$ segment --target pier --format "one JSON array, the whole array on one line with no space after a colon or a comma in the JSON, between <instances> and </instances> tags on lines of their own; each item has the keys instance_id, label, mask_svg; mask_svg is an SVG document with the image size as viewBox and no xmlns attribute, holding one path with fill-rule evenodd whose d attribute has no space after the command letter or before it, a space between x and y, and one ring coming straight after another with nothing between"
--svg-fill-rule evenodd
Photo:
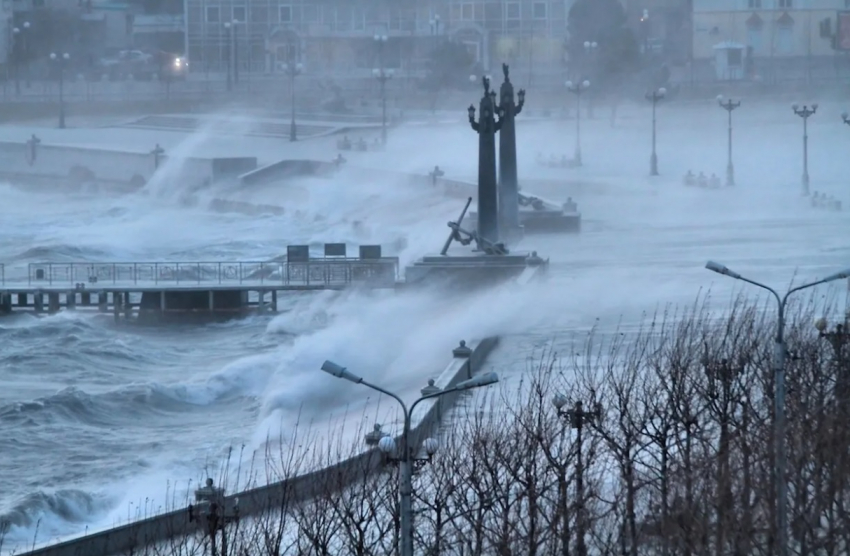
<instances>
[{"instance_id":1,"label":"pier","mask_svg":"<svg viewBox=\"0 0 850 556\"><path fill-rule=\"evenodd\" d=\"M277 312L279 295L287 293L355 288L376 289L395 289L400 283L398 257L383 257L380 245L361 245L357 257L348 257L345 244L324 244L324 257L311 256L308 245L288 246L286 256L280 260L219 262L192 261L178 262L109 262L31 263L20 269L0 264L0 314L11 314L24 311L39 314L54 314L64 310L89 310L113 315L115 321L128 320L151 322L179 319L198 320L226 319L254 313Z\"/></svg>"}]
</instances>

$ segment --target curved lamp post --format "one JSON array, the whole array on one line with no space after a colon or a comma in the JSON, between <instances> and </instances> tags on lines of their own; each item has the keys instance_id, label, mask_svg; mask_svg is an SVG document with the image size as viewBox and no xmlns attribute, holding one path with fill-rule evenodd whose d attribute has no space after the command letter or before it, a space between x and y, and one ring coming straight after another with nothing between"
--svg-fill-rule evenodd
<instances>
[{"instance_id":1,"label":"curved lamp post","mask_svg":"<svg viewBox=\"0 0 850 556\"><path fill-rule=\"evenodd\" d=\"M384 47L388 40L387 35L374 35L373 38L378 48L378 58L380 67L373 69L373 75L378 81L380 85L380 91L382 107L382 144L386 146L387 136L386 95L386 84L393 76L393 70L387 70L384 66Z\"/></svg>"},{"instance_id":2,"label":"curved lamp post","mask_svg":"<svg viewBox=\"0 0 850 556\"><path fill-rule=\"evenodd\" d=\"M774 535L777 540L777 556L788 556L788 540L786 465L786 455L785 436L786 432L785 401L785 371L786 349L784 343L785 309L789 296L798 291L837 280L850 277L850 269L845 270L815 281L792 288L783 296L771 287L745 277L714 261L708 261L705 266L708 270L746 282L766 290L772 294L778 303L778 316L773 357L774 373L774 436L775 464L774 475L776 503L776 519Z\"/></svg>"},{"instance_id":3,"label":"curved lamp post","mask_svg":"<svg viewBox=\"0 0 850 556\"><path fill-rule=\"evenodd\" d=\"M50 60L58 65L59 77L58 76L59 88L59 120L58 127L63 130L66 127L65 120L64 93L64 75L65 67L71 56L67 52L59 54L52 52L50 55Z\"/></svg>"},{"instance_id":4,"label":"curved lamp post","mask_svg":"<svg viewBox=\"0 0 850 556\"><path fill-rule=\"evenodd\" d=\"M656 151L656 110L658 102L666 97L666 89L663 87L646 94L646 99L652 102L652 150L650 162L650 176L658 176L658 163Z\"/></svg>"},{"instance_id":5,"label":"curved lamp post","mask_svg":"<svg viewBox=\"0 0 850 556\"><path fill-rule=\"evenodd\" d=\"M732 112L741 105L741 101L735 102L732 99L724 100L723 95L718 95L717 99L719 106L728 112L728 153L726 177L726 186L735 186L734 177L734 170L732 158L732 138L733 134L732 119Z\"/></svg>"},{"instance_id":6,"label":"curved lamp post","mask_svg":"<svg viewBox=\"0 0 850 556\"><path fill-rule=\"evenodd\" d=\"M585 53L585 65L586 75L590 75L592 77L598 75L596 71L596 56L599 45L597 41L585 41L583 45ZM589 94L587 101L587 117L592 120L593 117L593 96Z\"/></svg>"},{"instance_id":7,"label":"curved lamp post","mask_svg":"<svg viewBox=\"0 0 850 556\"><path fill-rule=\"evenodd\" d=\"M803 174L802 178L803 194L805 196L809 195L808 153L808 145L807 122L808 118L815 114L818 107L817 103L810 105L803 105L801 109L795 102L792 106L792 111L803 119Z\"/></svg>"},{"instance_id":8,"label":"curved lamp post","mask_svg":"<svg viewBox=\"0 0 850 556\"><path fill-rule=\"evenodd\" d=\"M400 504L400 525L399 550L400 556L413 556L413 521L412 498L413 488L412 481L413 467L420 459L415 457L410 445L411 414L416 406L422 401L448 394L485 386L499 382L496 372L489 372L461 382L448 389L425 394L411 404L409 409L398 395L366 381L361 377L350 372L347 368L327 360L321 365L321 370L339 378L362 385L391 397L399 403L404 413L404 422L400 450L397 450L395 441L390 437L382 437L378 442L378 447L383 453L391 456L398 463L400 471L400 484L399 488ZM429 458L437 451L437 442L433 439L426 439L422 446ZM379 428L376 432L380 434Z\"/></svg>"},{"instance_id":9,"label":"curved lamp post","mask_svg":"<svg viewBox=\"0 0 850 556\"><path fill-rule=\"evenodd\" d=\"M290 61L283 65L283 69L285 73L289 78L290 82L291 104L290 140L292 142L297 141L296 110L296 90L295 85L297 76L303 72L303 63L295 63L295 55L290 55Z\"/></svg>"},{"instance_id":10,"label":"curved lamp post","mask_svg":"<svg viewBox=\"0 0 850 556\"><path fill-rule=\"evenodd\" d=\"M586 80L578 83L574 83L571 81L566 81L565 85L568 91L576 95L576 142L574 158L574 164L577 166L582 166L581 141L581 128L580 124L581 118L581 97L582 93L590 88L590 81Z\"/></svg>"}]
</instances>

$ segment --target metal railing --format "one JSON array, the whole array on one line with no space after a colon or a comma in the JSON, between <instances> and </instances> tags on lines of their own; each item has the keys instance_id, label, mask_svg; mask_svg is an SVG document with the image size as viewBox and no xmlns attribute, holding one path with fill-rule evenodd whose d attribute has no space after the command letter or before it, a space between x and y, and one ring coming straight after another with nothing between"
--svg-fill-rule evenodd
<instances>
[{"instance_id":1,"label":"metal railing","mask_svg":"<svg viewBox=\"0 0 850 556\"><path fill-rule=\"evenodd\" d=\"M390 257L375 259L343 258L314 258L307 261L262 262L150 262L80 263L29 263L28 268L28 285L73 285L84 284L88 286L109 285L132 286L169 285L189 286L208 285L246 285L336 287L361 282L369 282L373 285L393 286L398 278L398 258Z\"/></svg>"}]
</instances>

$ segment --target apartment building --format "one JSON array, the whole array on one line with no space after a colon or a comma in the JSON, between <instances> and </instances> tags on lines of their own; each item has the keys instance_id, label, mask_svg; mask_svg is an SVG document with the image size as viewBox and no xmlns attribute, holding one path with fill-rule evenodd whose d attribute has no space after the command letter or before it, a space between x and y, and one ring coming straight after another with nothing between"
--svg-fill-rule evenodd
<instances>
[{"instance_id":1,"label":"apartment building","mask_svg":"<svg viewBox=\"0 0 850 556\"><path fill-rule=\"evenodd\" d=\"M838 12L850 9L850 0L694 0L694 14L693 52L696 59L712 59L716 57L715 47L720 44L739 44L755 58L792 58L830 56L834 53L831 35L835 31ZM824 21L829 21L824 29Z\"/></svg>"},{"instance_id":2,"label":"apartment building","mask_svg":"<svg viewBox=\"0 0 850 556\"><path fill-rule=\"evenodd\" d=\"M294 57L310 71L332 73L363 72L379 64L379 54L387 67L414 72L423 67L428 53L439 41L452 40L464 43L482 70L494 70L502 61L546 70L563 66L567 14L573 0L432 0L428 2L377 0L186 0L187 45L192 67L197 71L222 71L231 52L242 71L280 72L281 65ZM375 35L389 37L382 47L375 43Z\"/></svg>"}]
</instances>

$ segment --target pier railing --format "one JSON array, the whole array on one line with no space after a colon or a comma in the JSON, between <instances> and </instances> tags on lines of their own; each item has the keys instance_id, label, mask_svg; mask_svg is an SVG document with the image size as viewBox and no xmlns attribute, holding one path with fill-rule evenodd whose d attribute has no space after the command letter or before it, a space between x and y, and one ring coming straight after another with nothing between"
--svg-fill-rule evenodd
<instances>
[{"instance_id":1,"label":"pier railing","mask_svg":"<svg viewBox=\"0 0 850 556\"><path fill-rule=\"evenodd\" d=\"M398 279L399 261L397 257L386 257L374 259L350 258L312 258L306 261L258 262L245 261L237 262L141 262L29 263L27 282L32 286L44 285L55 286L68 284L76 287L169 285L176 286L277 285L297 287L337 287L359 282L368 282L372 285L393 286Z\"/></svg>"}]
</instances>

